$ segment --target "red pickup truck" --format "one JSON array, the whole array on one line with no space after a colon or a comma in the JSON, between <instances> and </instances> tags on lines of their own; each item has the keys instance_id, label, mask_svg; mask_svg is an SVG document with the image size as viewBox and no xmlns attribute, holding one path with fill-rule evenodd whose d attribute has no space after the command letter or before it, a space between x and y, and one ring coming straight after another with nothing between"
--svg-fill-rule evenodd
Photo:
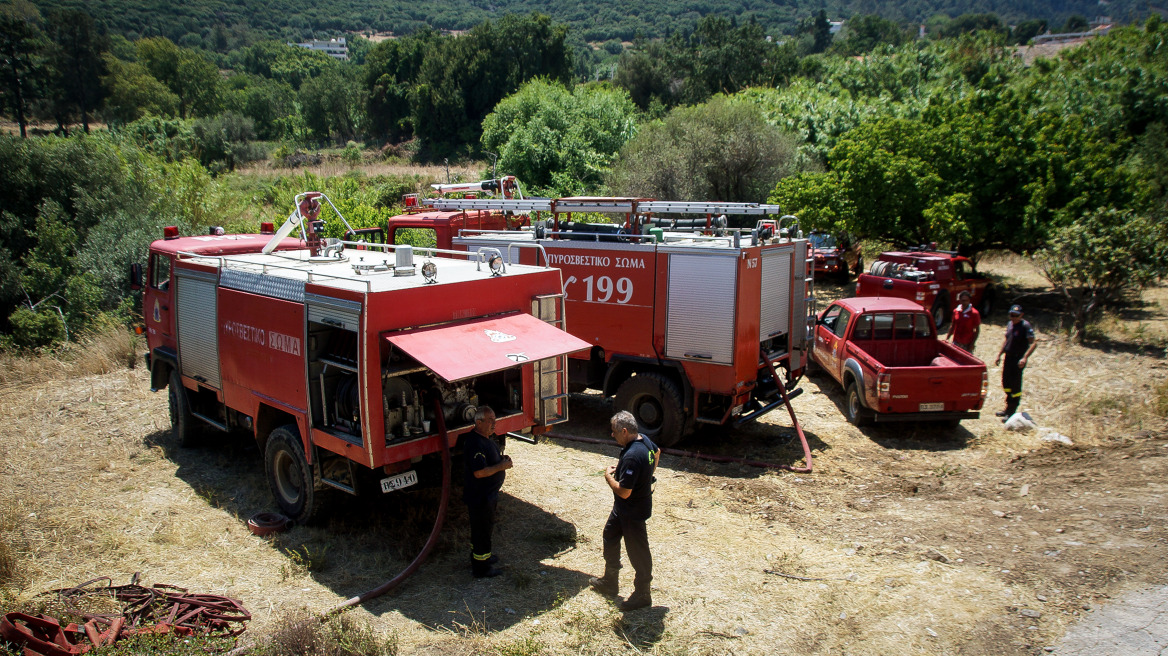
<instances>
[{"instance_id":1,"label":"red pickup truck","mask_svg":"<svg viewBox=\"0 0 1168 656\"><path fill-rule=\"evenodd\" d=\"M856 296L873 297L899 297L914 301L929 310L938 329L944 326L950 319L961 291L970 291L974 305L984 320L992 311L995 295L991 280L977 272L973 264L968 258L944 251L922 249L882 253L871 265L868 272L857 276Z\"/></svg>"},{"instance_id":2,"label":"red pickup truck","mask_svg":"<svg viewBox=\"0 0 1168 656\"><path fill-rule=\"evenodd\" d=\"M822 275L832 277L841 284L848 282L853 272L858 275L863 272L863 261L858 245L846 238L837 239L830 233L819 231L812 231L807 238L812 250L812 256L814 260L814 273L817 278Z\"/></svg>"},{"instance_id":3,"label":"red pickup truck","mask_svg":"<svg viewBox=\"0 0 1168 656\"><path fill-rule=\"evenodd\" d=\"M871 422L912 421L945 421L955 426L960 420L977 418L987 393L988 379L986 366L981 360L937 337L930 315L914 302L899 298L862 297L836 300L817 317L812 359L845 388L845 413L849 422L861 427Z\"/></svg>"}]
</instances>

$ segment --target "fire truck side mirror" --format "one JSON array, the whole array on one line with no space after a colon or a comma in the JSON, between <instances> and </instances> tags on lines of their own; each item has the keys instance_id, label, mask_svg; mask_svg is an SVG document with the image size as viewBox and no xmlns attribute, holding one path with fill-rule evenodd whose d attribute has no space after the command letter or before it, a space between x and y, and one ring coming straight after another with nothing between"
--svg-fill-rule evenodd
<instances>
[{"instance_id":1,"label":"fire truck side mirror","mask_svg":"<svg viewBox=\"0 0 1168 656\"><path fill-rule=\"evenodd\" d=\"M129 281L131 290L136 291L142 289L142 267L140 263L130 263L130 276Z\"/></svg>"}]
</instances>

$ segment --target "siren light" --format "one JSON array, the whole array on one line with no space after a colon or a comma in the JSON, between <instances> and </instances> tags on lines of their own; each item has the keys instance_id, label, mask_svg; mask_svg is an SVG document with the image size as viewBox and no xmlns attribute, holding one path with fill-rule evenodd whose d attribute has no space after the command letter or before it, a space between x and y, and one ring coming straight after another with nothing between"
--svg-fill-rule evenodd
<instances>
[{"instance_id":1,"label":"siren light","mask_svg":"<svg viewBox=\"0 0 1168 656\"><path fill-rule=\"evenodd\" d=\"M168 240L177 239L179 236L179 232L177 226L165 226L164 229L164 239Z\"/></svg>"}]
</instances>

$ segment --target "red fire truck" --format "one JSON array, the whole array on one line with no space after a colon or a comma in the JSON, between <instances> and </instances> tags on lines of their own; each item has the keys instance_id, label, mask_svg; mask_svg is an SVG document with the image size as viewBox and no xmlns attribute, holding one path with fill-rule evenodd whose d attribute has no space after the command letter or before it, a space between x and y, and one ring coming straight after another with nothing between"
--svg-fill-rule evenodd
<instances>
[{"instance_id":1,"label":"red fire truck","mask_svg":"<svg viewBox=\"0 0 1168 656\"><path fill-rule=\"evenodd\" d=\"M589 387L615 397L616 407L633 412L645 433L666 447L701 425L741 424L756 419L798 393L796 385L807 364L809 326L813 321L811 270L806 239L790 238L779 224L795 217L781 216L779 206L738 203L677 202L606 197L546 199L425 199L423 203L436 209L550 213L551 218L519 230L495 231L464 230L452 243L473 253L503 251L506 261L550 265L563 271L567 308L573 319L570 331L592 347L569 358L569 379L577 392ZM619 214L620 223L585 223L565 220L578 213ZM726 215L756 215L763 217L753 229L727 229ZM703 218L664 218L697 214Z\"/></svg>"},{"instance_id":2,"label":"red fire truck","mask_svg":"<svg viewBox=\"0 0 1168 656\"><path fill-rule=\"evenodd\" d=\"M563 331L564 309L561 275L557 269L504 263L500 253L432 252L424 258L410 248L320 238L322 193L299 194L292 216L276 234L180 237L173 227L150 247L148 270L143 284L152 390L168 389L173 432L180 442L190 442L202 429L243 430L253 435L262 453L270 487L283 513L298 521L309 521L321 510L323 494L333 488L352 493L379 487L384 493L413 484L461 434L471 429L475 406L486 403L496 411L498 434L542 429L567 418L565 354L590 346ZM302 239L286 238L297 227Z\"/></svg>"},{"instance_id":3,"label":"red fire truck","mask_svg":"<svg viewBox=\"0 0 1168 656\"><path fill-rule=\"evenodd\" d=\"M530 224L526 215L494 210L437 210L421 205L419 194L408 194L403 197L404 214L393 217L389 221L383 241L392 244L402 242L403 231L419 233L411 242L418 245L450 249L453 239L463 230L515 230ZM467 183L434 184L433 188L442 194L461 194L466 198L474 198L483 193L497 195L507 200L517 195L521 198L522 192L518 182L512 175L495 180Z\"/></svg>"}]
</instances>

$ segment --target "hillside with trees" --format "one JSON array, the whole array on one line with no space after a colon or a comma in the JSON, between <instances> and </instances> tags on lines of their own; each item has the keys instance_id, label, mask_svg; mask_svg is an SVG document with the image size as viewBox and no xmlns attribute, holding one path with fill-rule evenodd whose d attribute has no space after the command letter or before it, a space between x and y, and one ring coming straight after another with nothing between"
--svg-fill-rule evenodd
<instances>
[{"instance_id":1,"label":"hillside with trees","mask_svg":"<svg viewBox=\"0 0 1168 656\"><path fill-rule=\"evenodd\" d=\"M248 231L306 187L327 187L350 220L364 227L377 225L394 211L402 192L424 190L427 179L361 173L363 162L477 162L484 172L517 173L534 194L618 193L684 200L773 201L800 217L801 227L830 230L881 243L909 244L933 241L974 255L990 248L1037 254L1079 328L1168 272L1168 165L1164 162L1168 129L1168 33L1157 17L1089 40L1058 58L1025 64L1013 47L1044 25L1006 23L1001 16L970 13L932 22L926 39L879 15L859 16L833 35L825 10L801 16L790 39L773 39L763 24L715 14L698 19L690 31L594 49L583 46L575 27L542 14L506 15L454 36L423 27L403 37L375 42L351 38L348 61L269 39L220 51L201 41L154 36L126 37L97 16L73 9L41 10L26 0L0 2L0 112L14 123L11 135L0 137L0 182L10 195L0 215L0 329L10 347L36 348L67 340L110 321L131 321L135 303L124 274L165 224L196 232L216 224ZM301 167L329 157L353 169L336 180L308 177ZM240 167L270 171L264 176L235 174Z\"/></svg>"},{"instance_id":2,"label":"hillside with trees","mask_svg":"<svg viewBox=\"0 0 1168 656\"><path fill-rule=\"evenodd\" d=\"M573 2L562 0L499 0L489 3L460 0L377 2L370 0L333 0L309 4L284 0L246 0L238 3L221 0L192 0L180 4L131 2L124 0L37 0L36 5L45 13L57 10L85 11L117 33L131 40L149 36L164 36L181 45L223 52L265 38L298 40L363 32L390 33L401 36L429 27L438 30L468 30L487 20L498 20L509 14L547 13L554 21L569 25L573 32L587 42L657 38L693 31L701 18L710 16L734 17L739 23L757 22L771 35L792 34L810 10L795 3L763 3L740 0L654 0L632 3L604 0ZM1146 18L1148 5L1131 0L1113 0L1104 8L1092 0L978 0L972 3L949 0L903 0L875 3L858 0L830 0L815 6L835 21L873 14L898 24L915 25L965 14L993 14L1010 24L1038 18L1058 27L1077 14L1092 19L1102 12L1124 23Z\"/></svg>"}]
</instances>

